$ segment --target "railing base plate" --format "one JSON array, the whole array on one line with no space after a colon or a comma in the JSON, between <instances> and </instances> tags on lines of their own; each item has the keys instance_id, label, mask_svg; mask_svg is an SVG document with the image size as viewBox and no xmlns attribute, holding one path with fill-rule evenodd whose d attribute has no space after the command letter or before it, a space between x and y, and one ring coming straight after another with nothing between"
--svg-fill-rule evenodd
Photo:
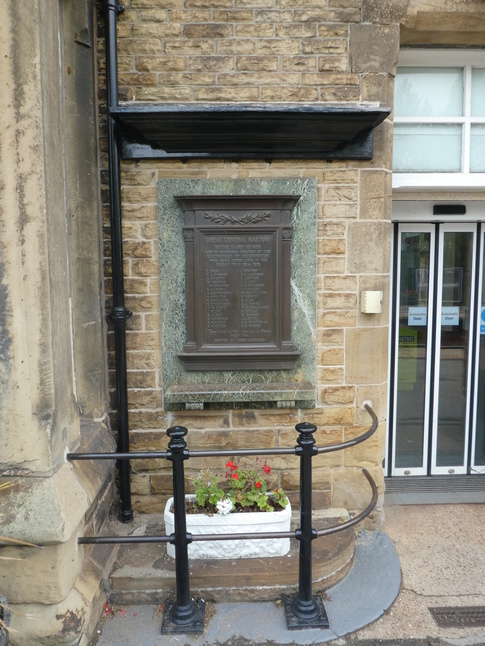
<instances>
[{"instance_id":1,"label":"railing base plate","mask_svg":"<svg viewBox=\"0 0 485 646\"><path fill-rule=\"evenodd\" d=\"M284 599L284 607L287 625L288 630L295 630L317 628L329 628L329 622L322 598L320 595L314 595L314 600L316 604L317 610L316 616L308 619L299 617L295 614L293 606L296 597L289 596Z\"/></svg>"},{"instance_id":2,"label":"railing base plate","mask_svg":"<svg viewBox=\"0 0 485 646\"><path fill-rule=\"evenodd\" d=\"M193 633L201 633L204 631L205 617L205 600L201 599L193 600L196 607L196 612L194 618L190 623L176 624L172 621L172 609L174 605L175 601L167 601L165 605L165 611L162 624L161 633L163 634L180 633L184 634Z\"/></svg>"}]
</instances>

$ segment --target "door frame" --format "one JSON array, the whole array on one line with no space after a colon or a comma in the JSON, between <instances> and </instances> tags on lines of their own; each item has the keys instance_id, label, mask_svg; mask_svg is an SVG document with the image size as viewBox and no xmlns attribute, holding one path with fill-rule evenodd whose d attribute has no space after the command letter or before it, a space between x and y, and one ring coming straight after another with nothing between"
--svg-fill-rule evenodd
<instances>
[{"instance_id":1,"label":"door frame","mask_svg":"<svg viewBox=\"0 0 485 646\"><path fill-rule=\"evenodd\" d=\"M477 315L470 318L470 335L468 352L465 455L463 468L453 470L454 474L485 473L485 467L471 468L474 463L475 439L477 429L476 404L478 393L478 353L480 336L479 313L481 305L480 299L483 276L483 241L484 233L480 223L485 221L485 201L447 201L446 205L450 207L448 214L434 215L434 206L445 202L404 200L394 202L392 218L393 227L392 263L390 311L389 360L389 420L386 447L385 475L394 477L449 474L449 467L435 467L438 396L431 397L436 391L435 385L428 389L425 396L425 413L427 420L424 430L422 468L394 468L394 451L397 369L398 334L399 314L398 310L400 277L399 225L403 225L403 229L430 232L430 274L429 278L427 346L430 360L426 361L426 383L430 383L430 377L439 378L440 336L436 322L439 304L434 292L435 288L440 289L442 278L436 270L442 260L442 241L445 230L452 230L461 227L474 231L472 270L474 282L471 287L470 307ZM453 213L453 206L466 207L466 214ZM433 258L437 261L431 266Z\"/></svg>"}]
</instances>

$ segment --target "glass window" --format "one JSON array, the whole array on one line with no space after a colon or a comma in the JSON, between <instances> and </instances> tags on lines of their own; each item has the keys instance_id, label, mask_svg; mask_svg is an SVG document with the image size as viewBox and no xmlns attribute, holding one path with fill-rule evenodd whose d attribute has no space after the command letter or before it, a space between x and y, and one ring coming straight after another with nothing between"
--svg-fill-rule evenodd
<instances>
[{"instance_id":1,"label":"glass window","mask_svg":"<svg viewBox=\"0 0 485 646\"><path fill-rule=\"evenodd\" d=\"M402 53L401 59L404 63L413 62L398 67L395 81L393 167L394 174L413 175L409 180L400 180L394 185L418 186L432 185L439 176L438 186L456 183L462 186L482 186L483 178L476 177L478 173L485 174L485 59L483 55L470 52L410 50Z\"/></svg>"},{"instance_id":2,"label":"glass window","mask_svg":"<svg viewBox=\"0 0 485 646\"><path fill-rule=\"evenodd\" d=\"M485 69L479 68L474 68L472 71L471 96L471 117L485 117Z\"/></svg>"},{"instance_id":3,"label":"glass window","mask_svg":"<svg viewBox=\"0 0 485 646\"><path fill-rule=\"evenodd\" d=\"M459 68L424 68L404 67L398 69L395 87L395 116L436 117L463 116L463 70Z\"/></svg>"},{"instance_id":4,"label":"glass window","mask_svg":"<svg viewBox=\"0 0 485 646\"><path fill-rule=\"evenodd\" d=\"M485 173L485 125L471 125L471 139L470 162L470 171L476 173Z\"/></svg>"},{"instance_id":5,"label":"glass window","mask_svg":"<svg viewBox=\"0 0 485 646\"><path fill-rule=\"evenodd\" d=\"M461 168L462 146L462 126L445 124L441 125L415 124L396 124L394 131L394 150L395 150L393 167L395 172L460 172Z\"/></svg>"}]
</instances>

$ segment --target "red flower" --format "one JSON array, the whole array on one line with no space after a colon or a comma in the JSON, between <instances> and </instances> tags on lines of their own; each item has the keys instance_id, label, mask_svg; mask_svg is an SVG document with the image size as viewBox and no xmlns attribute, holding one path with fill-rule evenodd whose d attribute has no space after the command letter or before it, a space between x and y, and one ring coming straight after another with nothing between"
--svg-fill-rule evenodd
<instances>
[{"instance_id":1,"label":"red flower","mask_svg":"<svg viewBox=\"0 0 485 646\"><path fill-rule=\"evenodd\" d=\"M261 483L262 482L258 481L255 483L255 487L258 489L262 488L261 487Z\"/></svg>"},{"instance_id":2,"label":"red flower","mask_svg":"<svg viewBox=\"0 0 485 646\"><path fill-rule=\"evenodd\" d=\"M232 478L238 480L239 480L239 474L236 472L232 474Z\"/></svg>"},{"instance_id":3,"label":"red flower","mask_svg":"<svg viewBox=\"0 0 485 646\"><path fill-rule=\"evenodd\" d=\"M271 472L271 467L267 464L266 463L263 467L265 474L270 474Z\"/></svg>"},{"instance_id":4,"label":"red flower","mask_svg":"<svg viewBox=\"0 0 485 646\"><path fill-rule=\"evenodd\" d=\"M226 468L228 468L232 471L234 471L238 469L238 467L234 462L229 460L226 464Z\"/></svg>"}]
</instances>

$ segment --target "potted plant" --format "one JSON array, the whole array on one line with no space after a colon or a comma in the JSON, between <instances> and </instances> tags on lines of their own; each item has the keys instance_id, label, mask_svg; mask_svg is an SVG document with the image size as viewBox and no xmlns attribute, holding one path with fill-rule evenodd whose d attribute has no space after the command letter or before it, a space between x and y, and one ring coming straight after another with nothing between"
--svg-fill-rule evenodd
<instances>
[{"instance_id":1,"label":"potted plant","mask_svg":"<svg viewBox=\"0 0 485 646\"><path fill-rule=\"evenodd\" d=\"M291 506L285 493L281 488L269 489L265 477L271 473L271 467L265 462L260 468L257 463L255 468L243 468L230 459L226 464L226 488L220 484L210 468L201 471L195 482L195 494L186 496L186 511L187 531L193 535L209 534L281 532L290 530L291 516ZM274 538L261 540L248 539L217 541L202 541L189 544L188 553L190 559L228 559L284 556L290 550L290 538ZM167 501L164 514L165 526L167 535L174 533L173 497ZM167 553L175 558L175 546L167 543Z\"/></svg>"}]
</instances>

